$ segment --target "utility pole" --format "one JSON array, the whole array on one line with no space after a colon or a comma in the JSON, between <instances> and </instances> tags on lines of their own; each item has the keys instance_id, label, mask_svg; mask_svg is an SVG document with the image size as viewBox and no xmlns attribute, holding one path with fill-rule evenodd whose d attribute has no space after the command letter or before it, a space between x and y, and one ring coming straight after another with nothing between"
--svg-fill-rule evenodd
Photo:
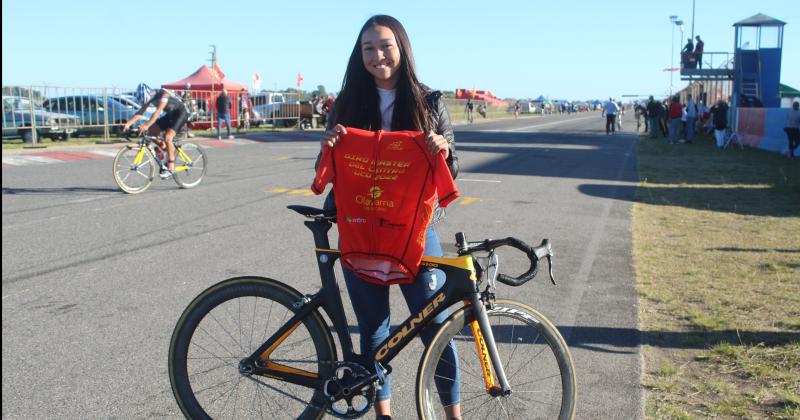
<instances>
[{"instance_id":1,"label":"utility pole","mask_svg":"<svg viewBox=\"0 0 800 420\"><path fill-rule=\"evenodd\" d=\"M209 114L211 117L211 125L213 129L215 107L212 103L214 96L215 87L214 78L217 60L217 50L216 45L208 45L212 48L211 55L211 59L209 60L212 64L211 69L211 96L208 101L207 105L209 109Z\"/></svg>"},{"instance_id":2,"label":"utility pole","mask_svg":"<svg viewBox=\"0 0 800 420\"><path fill-rule=\"evenodd\" d=\"M695 0L693 0L692 15L692 30L691 37L694 41L695 38L694 31L695 11Z\"/></svg>"},{"instance_id":3,"label":"utility pole","mask_svg":"<svg viewBox=\"0 0 800 420\"><path fill-rule=\"evenodd\" d=\"M672 96L673 87L674 87L673 83L674 63L674 33L675 23L678 17L675 15L670 15L669 18L671 22L671 38L672 46L671 53L670 76L670 82L669 95Z\"/></svg>"}]
</instances>

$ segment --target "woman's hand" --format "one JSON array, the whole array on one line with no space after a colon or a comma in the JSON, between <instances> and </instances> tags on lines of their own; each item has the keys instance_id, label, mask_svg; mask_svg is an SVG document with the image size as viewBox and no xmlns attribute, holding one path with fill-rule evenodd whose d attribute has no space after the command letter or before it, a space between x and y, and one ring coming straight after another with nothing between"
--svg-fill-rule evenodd
<instances>
[{"instance_id":1,"label":"woman's hand","mask_svg":"<svg viewBox=\"0 0 800 420\"><path fill-rule=\"evenodd\" d=\"M447 140L444 136L437 134L430 130L426 137L426 142L432 154L435 154L441 152L445 152L445 158L449 157L449 146Z\"/></svg>"},{"instance_id":2,"label":"woman's hand","mask_svg":"<svg viewBox=\"0 0 800 420\"><path fill-rule=\"evenodd\" d=\"M337 124L333 129L325 132L321 141L320 140L321 147L333 147L337 143L339 139L341 134L347 134L347 129L343 126L341 124Z\"/></svg>"}]
</instances>

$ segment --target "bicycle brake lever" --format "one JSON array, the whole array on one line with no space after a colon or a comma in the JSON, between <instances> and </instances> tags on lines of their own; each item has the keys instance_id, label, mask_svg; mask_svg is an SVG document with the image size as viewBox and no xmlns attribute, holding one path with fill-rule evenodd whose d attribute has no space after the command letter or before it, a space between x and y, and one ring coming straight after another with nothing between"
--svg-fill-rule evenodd
<instances>
[{"instance_id":1,"label":"bicycle brake lever","mask_svg":"<svg viewBox=\"0 0 800 420\"><path fill-rule=\"evenodd\" d=\"M549 274L551 282L553 285L557 285L557 284L554 277L552 261L552 255L547 255Z\"/></svg>"}]
</instances>

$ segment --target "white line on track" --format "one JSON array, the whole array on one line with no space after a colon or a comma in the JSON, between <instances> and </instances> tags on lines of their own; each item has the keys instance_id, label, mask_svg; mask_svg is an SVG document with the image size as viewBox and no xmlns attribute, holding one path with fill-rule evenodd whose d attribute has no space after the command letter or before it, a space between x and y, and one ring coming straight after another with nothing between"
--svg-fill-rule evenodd
<instances>
[{"instance_id":1,"label":"white line on track","mask_svg":"<svg viewBox=\"0 0 800 420\"><path fill-rule=\"evenodd\" d=\"M585 117L568 119L550 122L549 123L539 124L522 127L506 130L512 132L517 131L521 131L531 129L535 129L547 126L561 124L566 123L583 120L592 118L596 119L596 115L591 117Z\"/></svg>"}]
</instances>

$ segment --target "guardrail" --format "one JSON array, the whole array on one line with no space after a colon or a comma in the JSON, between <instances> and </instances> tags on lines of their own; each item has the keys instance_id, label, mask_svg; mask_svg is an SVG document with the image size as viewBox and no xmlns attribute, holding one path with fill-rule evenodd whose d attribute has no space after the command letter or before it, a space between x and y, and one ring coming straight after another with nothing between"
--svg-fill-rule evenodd
<instances>
[{"instance_id":1,"label":"guardrail","mask_svg":"<svg viewBox=\"0 0 800 420\"><path fill-rule=\"evenodd\" d=\"M140 97L136 97L136 89L124 87L67 87L43 85L23 86L6 86L2 88L3 100L2 134L4 138L21 137L25 143L37 144L43 136L55 140L68 140L71 136L100 135L107 143L112 136L118 135L124 125L141 108ZM243 122L244 116L243 109L247 109L250 119L255 125L266 124L289 127L297 124L300 117L300 105L298 93L269 92L249 93L245 91L227 93L231 100L231 113L232 125L236 126ZM192 113L192 129L214 129L218 121L214 104L220 94L219 90L190 90L174 91L182 97ZM279 101L270 103L270 112L266 115L257 115L259 107L253 103L253 99L267 95ZM151 106L144 114L148 118L156 108Z\"/></svg>"}]
</instances>

